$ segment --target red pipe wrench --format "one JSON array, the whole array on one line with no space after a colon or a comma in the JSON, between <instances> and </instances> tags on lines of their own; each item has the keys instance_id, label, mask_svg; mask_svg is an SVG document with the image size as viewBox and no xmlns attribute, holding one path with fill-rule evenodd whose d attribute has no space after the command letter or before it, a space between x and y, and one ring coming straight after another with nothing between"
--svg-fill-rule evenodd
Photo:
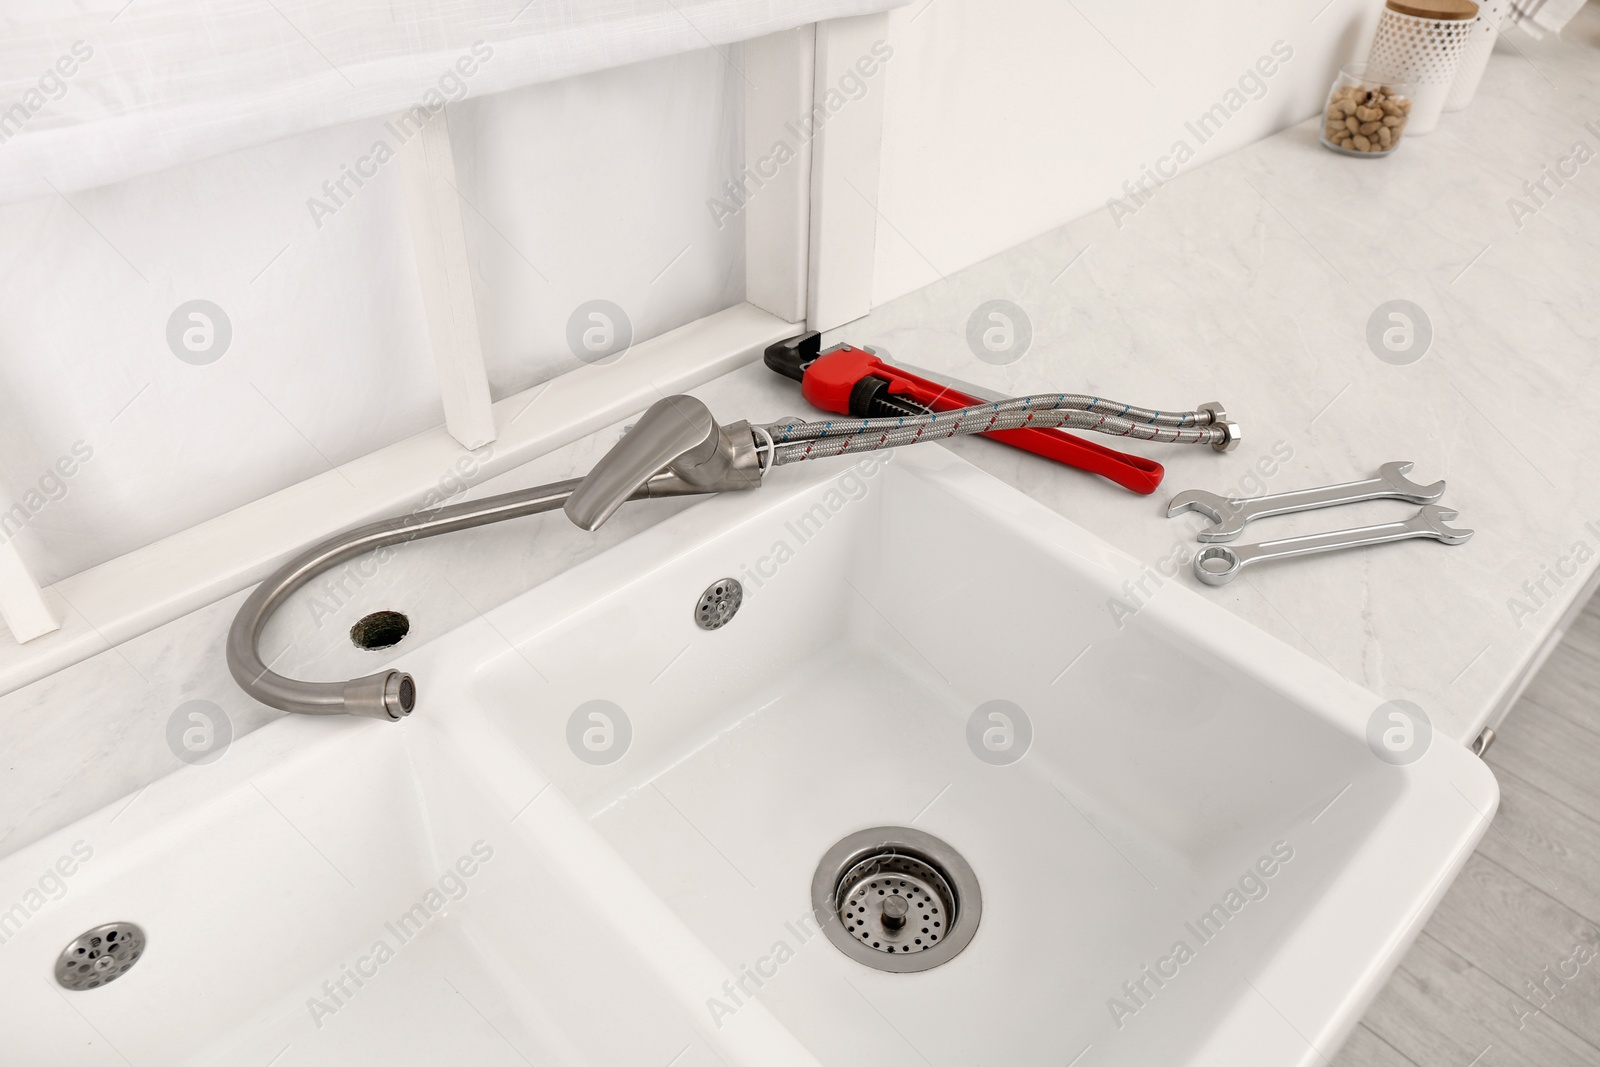
<instances>
[{"instance_id":1,"label":"red pipe wrench","mask_svg":"<svg viewBox=\"0 0 1600 1067\"><path fill-rule=\"evenodd\" d=\"M1002 400L1006 397L963 383L942 380L926 371L884 361L868 351L845 344L820 352L820 333L810 332L769 346L764 356L768 368L800 382L804 399L821 410L859 418L911 416ZM1057 428L1023 428L983 434L999 442L1106 478L1136 493L1151 494L1161 483L1165 469L1156 461L1106 448Z\"/></svg>"}]
</instances>

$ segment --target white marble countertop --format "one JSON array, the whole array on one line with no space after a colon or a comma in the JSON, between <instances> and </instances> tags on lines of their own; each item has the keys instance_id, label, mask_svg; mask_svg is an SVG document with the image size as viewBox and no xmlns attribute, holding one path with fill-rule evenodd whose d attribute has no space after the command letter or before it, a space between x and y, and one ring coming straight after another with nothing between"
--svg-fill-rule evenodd
<instances>
[{"instance_id":1,"label":"white marble countertop","mask_svg":"<svg viewBox=\"0 0 1600 1067\"><path fill-rule=\"evenodd\" d=\"M1164 487L1147 498L985 440L961 439L949 447L1151 566L1192 547L1199 517L1164 518L1166 499L1183 488L1266 493L1370 476L1385 460L1414 460L1418 480L1448 479L1444 501L1477 536L1459 548L1421 541L1264 566L1203 594L1387 699L1415 700L1445 735L1466 743L1504 708L1600 570L1600 425L1585 420L1600 392L1600 159L1591 159L1536 204L1524 189L1583 145L1600 152L1600 10L1591 5L1561 39L1499 48L1473 106L1384 160L1343 158L1317 146L1316 119L1168 182L1131 216L1098 212L901 299L830 335L1011 393L1073 389L1170 409L1218 398L1246 427L1240 450L1126 445L1167 465ZM188 700L208 700L225 711L236 736L280 717L245 697L227 675L221 648L243 592L0 698L0 856L181 767L167 740L169 725ZM375 573L337 572L338 588L302 590L275 618L263 644L278 669L303 677L338 679L375 670L388 654L357 651L343 636L355 618L384 607L407 611L414 629L396 653L441 634L691 503L665 501L626 508L596 536L555 521L513 522L407 546ZM755 364L695 390L724 421L805 413L796 385ZM1378 360L1365 339L1369 315L1389 299L1413 300L1432 321L1432 342L1423 358L1403 367ZM1029 350L1008 367L979 361L966 343L967 319L980 304L1000 298L1021 306L1032 326ZM475 497L583 473L618 437L618 425L473 489ZM1408 516L1415 506L1385 501L1252 523L1241 542ZM1538 209L1516 225L1507 202L1513 196ZM885 219L879 240L917 241ZM1186 567L1168 581L1198 585Z\"/></svg>"},{"instance_id":2,"label":"white marble countertop","mask_svg":"<svg viewBox=\"0 0 1600 1067\"><path fill-rule=\"evenodd\" d=\"M1470 110L1445 116L1435 133L1408 141L1389 159L1346 158L1319 147L1316 118L1165 184L1131 216L1099 212L942 280L823 338L885 349L896 359L1009 392L1080 391L1167 410L1219 399L1245 427L1245 442L1225 456L1204 448L1126 444L1167 465L1165 483L1149 498L988 442L963 439L955 447L969 459L1158 570L1206 522L1196 515L1164 518L1167 500L1184 488L1247 496L1367 478L1386 460L1412 460L1417 481L1448 480L1443 501L1476 536L1458 548L1424 540L1260 566L1223 588L1201 587L1186 565L1176 577L1384 698L1419 703L1441 733L1467 743L1506 709L1600 565L1600 358L1600 10L1591 5L1559 41L1501 43ZM977 359L966 340L967 317L983 302L1000 299L1019 304L1032 324L1032 344L1017 363L999 367ZM1397 366L1376 357L1365 335L1373 310L1396 298L1415 302L1432 322L1432 343L1416 362ZM1417 506L1387 500L1253 522L1236 543L1407 518ZM1524 188L1548 167L1578 172L1535 201ZM879 240L916 241L885 222ZM1508 198L1538 209L1516 222Z\"/></svg>"}]
</instances>

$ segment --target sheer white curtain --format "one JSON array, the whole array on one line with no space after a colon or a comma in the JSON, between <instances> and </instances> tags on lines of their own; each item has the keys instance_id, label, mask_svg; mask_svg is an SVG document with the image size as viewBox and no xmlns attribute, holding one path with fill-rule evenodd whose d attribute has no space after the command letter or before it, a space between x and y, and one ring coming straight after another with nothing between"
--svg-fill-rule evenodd
<instances>
[{"instance_id":1,"label":"sheer white curtain","mask_svg":"<svg viewBox=\"0 0 1600 1067\"><path fill-rule=\"evenodd\" d=\"M0 204L88 188L343 122L451 102L657 57L736 42L810 22L882 10L907 0L338 0L86 0L10 0L0 18Z\"/></svg>"}]
</instances>

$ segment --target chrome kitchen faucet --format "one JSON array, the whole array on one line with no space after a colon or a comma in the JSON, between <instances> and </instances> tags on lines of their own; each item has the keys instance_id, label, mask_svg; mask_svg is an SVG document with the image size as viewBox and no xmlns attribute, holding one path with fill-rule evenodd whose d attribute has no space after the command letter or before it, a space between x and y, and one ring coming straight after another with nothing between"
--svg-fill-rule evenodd
<instances>
[{"instance_id":1,"label":"chrome kitchen faucet","mask_svg":"<svg viewBox=\"0 0 1600 1067\"><path fill-rule=\"evenodd\" d=\"M291 594L328 569L378 548L561 508L580 529L597 530L625 501L755 489L773 467L810 459L869 451L966 434L995 432L1022 427L1063 427L1166 443L1231 445L1240 432L1216 404L1185 413L1135 409L1103 398L1058 393L999 400L951 410L890 418L807 420L789 418L758 426L743 420L720 426L701 400L682 394L658 400L586 476L371 523L329 538L291 558L252 593L233 620L226 646L227 663L236 682L254 699L284 711L305 714L349 714L396 721L411 713L418 697L411 675L394 668L342 682L301 681L276 673L261 659L258 642L270 616Z\"/></svg>"}]
</instances>

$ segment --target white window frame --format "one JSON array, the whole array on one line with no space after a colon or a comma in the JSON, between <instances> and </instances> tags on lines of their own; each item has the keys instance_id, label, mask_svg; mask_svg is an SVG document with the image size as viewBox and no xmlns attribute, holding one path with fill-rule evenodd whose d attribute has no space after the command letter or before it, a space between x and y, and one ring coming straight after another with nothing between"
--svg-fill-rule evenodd
<instances>
[{"instance_id":1,"label":"white window frame","mask_svg":"<svg viewBox=\"0 0 1600 1067\"><path fill-rule=\"evenodd\" d=\"M640 411L663 394L693 388L758 358L767 346L804 329L831 329L870 311L885 71L879 71L869 92L834 113L826 112L827 89L888 33L888 15L880 13L808 25L745 43L745 175L771 173L770 149L790 125L809 113L826 116L782 168L745 201L747 301L634 346L627 358L607 367L587 366L491 404L473 299L459 202L442 179L454 165L448 122L435 123L402 154L407 209L446 423L57 582L41 592L13 543L0 544L0 609L11 634L0 634L0 692L9 692L257 583L305 546L359 524L418 507L445 473L469 469L472 483L501 474ZM539 418L516 417L537 401Z\"/></svg>"}]
</instances>

